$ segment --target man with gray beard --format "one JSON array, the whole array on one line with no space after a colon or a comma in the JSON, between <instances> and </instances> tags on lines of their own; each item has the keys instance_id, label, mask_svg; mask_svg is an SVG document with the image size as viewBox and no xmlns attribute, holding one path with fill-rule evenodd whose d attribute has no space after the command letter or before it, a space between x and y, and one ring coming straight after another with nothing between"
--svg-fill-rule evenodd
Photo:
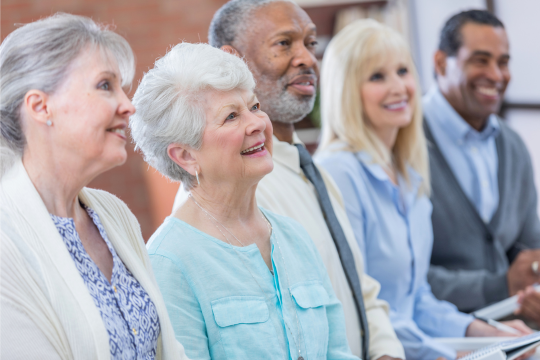
<instances>
[{"instance_id":1,"label":"man with gray beard","mask_svg":"<svg viewBox=\"0 0 540 360\"><path fill-rule=\"evenodd\" d=\"M404 359L404 351L389 321L387 304L377 298L380 285L364 273L362 255L345 212L340 192L329 176L322 170L313 165L311 158L295 134L294 123L304 118L313 108L319 71L315 51L317 45L316 28L307 14L294 2L287 0L231 0L217 11L210 26L209 35L210 44L245 59L257 82L255 92L263 110L268 114L273 126L273 148L274 170L260 181L257 191L257 201L259 205L276 213L291 217L303 225L313 240L324 262L337 297L342 303L345 317L347 338L353 354L364 359ZM319 307L322 294L314 292L297 301L298 316L309 316L311 307ZM178 207L185 195L181 189L174 205Z\"/></svg>"}]
</instances>

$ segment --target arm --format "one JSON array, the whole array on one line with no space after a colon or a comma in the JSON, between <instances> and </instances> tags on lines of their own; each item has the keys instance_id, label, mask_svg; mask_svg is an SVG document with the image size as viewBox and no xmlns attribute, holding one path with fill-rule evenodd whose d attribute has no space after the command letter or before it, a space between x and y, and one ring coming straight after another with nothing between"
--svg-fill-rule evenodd
<instances>
[{"instance_id":1,"label":"arm","mask_svg":"<svg viewBox=\"0 0 540 360\"><path fill-rule=\"evenodd\" d=\"M187 356L193 359L206 359L210 360L210 352L204 318L198 302L183 274L172 257L168 257L156 254L150 254L150 260L156 276L157 282L163 295L169 316L175 332L176 338L184 347Z\"/></svg>"},{"instance_id":2,"label":"arm","mask_svg":"<svg viewBox=\"0 0 540 360\"><path fill-rule=\"evenodd\" d=\"M431 265L428 274L428 280L432 288L433 293L439 298L443 298L457 306L462 311L471 311L482 307L489 303L500 301L508 297L508 287L506 273L492 273L484 269L474 270L451 270L441 266Z\"/></svg>"},{"instance_id":3,"label":"arm","mask_svg":"<svg viewBox=\"0 0 540 360\"><path fill-rule=\"evenodd\" d=\"M419 288L415 298L414 319L419 328L429 336L438 337L465 337L468 326L473 322L474 318L470 315L459 312L455 306L449 302L438 300L435 298L428 283L424 281L424 284Z\"/></svg>"}]
</instances>

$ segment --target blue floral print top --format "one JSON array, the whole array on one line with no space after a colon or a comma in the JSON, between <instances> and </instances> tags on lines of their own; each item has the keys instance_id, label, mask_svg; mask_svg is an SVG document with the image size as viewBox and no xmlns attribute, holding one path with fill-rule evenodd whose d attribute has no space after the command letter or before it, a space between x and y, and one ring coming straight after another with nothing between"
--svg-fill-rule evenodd
<instances>
[{"instance_id":1,"label":"blue floral print top","mask_svg":"<svg viewBox=\"0 0 540 360\"><path fill-rule=\"evenodd\" d=\"M155 359L158 338L160 331L159 318L154 304L146 292L132 274L125 266L113 248L101 223L98 214L88 207L84 207L98 229L100 234L106 243L113 258L113 271L110 283L87 253L76 230L73 219L50 215L65 244L99 311L108 333L111 356L111 360L119 360L138 359L151 360Z\"/></svg>"}]
</instances>

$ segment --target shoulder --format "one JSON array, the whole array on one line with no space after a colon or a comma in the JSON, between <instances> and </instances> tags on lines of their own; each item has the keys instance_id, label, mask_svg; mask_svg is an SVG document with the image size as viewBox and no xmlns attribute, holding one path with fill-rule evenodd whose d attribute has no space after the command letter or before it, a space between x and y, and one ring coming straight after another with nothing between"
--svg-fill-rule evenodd
<instances>
[{"instance_id":1,"label":"shoulder","mask_svg":"<svg viewBox=\"0 0 540 360\"><path fill-rule=\"evenodd\" d=\"M504 146L507 147L510 151L519 153L528 156L528 151L526 146L520 135L507 124L499 118L499 123L501 130L500 136L504 142Z\"/></svg>"},{"instance_id":2,"label":"shoulder","mask_svg":"<svg viewBox=\"0 0 540 360\"><path fill-rule=\"evenodd\" d=\"M293 237L311 240L309 235L303 226L297 221L290 217L279 215L275 213L261 207L261 210L270 222L273 228L283 234L287 237Z\"/></svg>"}]
</instances>

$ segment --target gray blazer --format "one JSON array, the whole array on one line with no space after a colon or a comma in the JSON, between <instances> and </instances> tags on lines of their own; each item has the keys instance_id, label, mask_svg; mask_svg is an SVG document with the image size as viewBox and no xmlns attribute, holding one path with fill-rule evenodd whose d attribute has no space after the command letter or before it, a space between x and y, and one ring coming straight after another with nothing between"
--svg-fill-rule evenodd
<instances>
[{"instance_id":1,"label":"gray blazer","mask_svg":"<svg viewBox=\"0 0 540 360\"><path fill-rule=\"evenodd\" d=\"M477 211L462 189L434 139L427 123L423 122L428 144L432 191L431 199L433 206L432 220L434 236L434 243L428 280L436 297L454 303L461 311L469 312L509 297L506 274L510 265L521 250L529 248L540 248L540 223L537 212L537 195L534 183L530 157L521 137L500 120L501 130L500 134L495 141L499 160L498 179L500 200L498 208L488 224L484 223Z\"/></svg>"}]
</instances>

